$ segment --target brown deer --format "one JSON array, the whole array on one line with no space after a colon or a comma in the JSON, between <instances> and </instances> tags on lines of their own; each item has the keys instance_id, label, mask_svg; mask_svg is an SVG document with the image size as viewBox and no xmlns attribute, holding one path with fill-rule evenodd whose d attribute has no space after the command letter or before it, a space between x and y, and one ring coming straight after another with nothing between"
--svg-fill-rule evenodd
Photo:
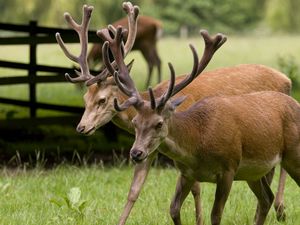
<instances>
[{"instance_id":1,"label":"brown deer","mask_svg":"<svg viewBox=\"0 0 300 225\"><path fill-rule=\"evenodd\" d=\"M171 63L169 65L171 77L167 90L157 98L149 87L149 101L142 98L129 75L129 71L122 59L120 44L115 46L114 42L107 41L104 45L106 67L114 76L115 81L120 90L129 98L120 105L115 97L114 106L117 111L122 111L132 106L138 111L132 121L135 131L135 141L130 151L130 157L137 163L142 162L155 153L159 145L164 141L168 147L158 151L174 160L180 174L170 209L170 213L174 224L181 225L180 210L185 199L195 182L205 182L216 183L215 199L211 213L211 224L216 225L220 224L224 207L234 180L245 180L250 188L257 198L258 202L256 213L254 220L256 225L263 225L274 198L273 194L266 176L279 162L300 187L300 105L291 97L282 93L270 91L259 92L234 96L220 96L208 97L197 102L188 109L181 112L175 112L176 108L186 99L185 95L170 99L192 82L196 76L202 72L209 62L215 50L215 46L211 48L206 47L199 64L195 48L191 46L194 59L193 70L184 79L175 85L175 72ZM111 66L108 59L108 45L114 56L118 70Z\"/></svg>"},{"instance_id":2,"label":"brown deer","mask_svg":"<svg viewBox=\"0 0 300 225\"><path fill-rule=\"evenodd\" d=\"M88 21L90 17L91 11L86 13L84 8L83 26L87 26L82 31L78 32L81 42L82 52L80 58L69 53L58 34L56 36L59 43L68 58L80 64L81 72L76 72L80 77L72 78L66 73L66 78L71 82L86 82L88 88L84 97L85 103L85 111L79 124L76 131L88 135L94 134L95 130L111 120L118 126L134 134L134 130L130 122L137 112L131 108L121 112L117 112L114 108L113 103L114 96L125 101L129 98L121 92L117 87L113 79L105 72L95 77L89 73L86 57L86 52L88 41L85 33L88 29ZM210 96L220 94L232 95L264 90L272 90L289 93L291 86L289 79L281 73L270 68L260 65L239 65L239 66L224 68L208 72L204 72L191 84L186 88L184 93L180 92L178 95L184 94L188 96L187 100L177 110L182 110L186 109L197 100ZM136 166L133 180L126 205L120 220L120 224L124 224L134 204L138 197L149 170L152 162L155 156L148 158ZM195 199L197 217L200 225L200 220L199 189L196 183L192 192ZM275 205L280 218L284 215L283 208L283 197L282 197L283 188L279 188L282 192L278 193L278 200ZM161 94L167 86L168 82L164 82L154 87L154 95L157 96ZM129 34L134 33L134 29L133 20L135 16L130 16L130 25ZM71 25L74 23L69 14L65 14L66 19ZM125 53L129 51L132 40L127 39L127 49ZM285 176L281 176L280 187L283 187ZM181 81L185 76L177 76L176 82ZM147 93L145 92L140 95L147 99ZM210 38L206 37L207 41ZM132 12L134 10L127 10Z\"/></svg>"},{"instance_id":3,"label":"brown deer","mask_svg":"<svg viewBox=\"0 0 300 225\"><path fill-rule=\"evenodd\" d=\"M160 58L158 54L157 46L157 42L159 37L162 32L162 27L161 22L151 17L145 16L139 16L137 24L137 32L135 41L133 45L132 50L139 50L142 54L146 61L148 66L148 73L146 83L146 89L151 82L153 70L156 66L158 74L158 83L161 82L161 62ZM103 42L93 45L88 55L88 62L90 66L95 65L101 62L102 58L102 48ZM124 27L128 29L127 18L123 18L111 24L115 27L120 26ZM125 33L124 37L125 41L127 39L127 35Z\"/></svg>"}]
</instances>

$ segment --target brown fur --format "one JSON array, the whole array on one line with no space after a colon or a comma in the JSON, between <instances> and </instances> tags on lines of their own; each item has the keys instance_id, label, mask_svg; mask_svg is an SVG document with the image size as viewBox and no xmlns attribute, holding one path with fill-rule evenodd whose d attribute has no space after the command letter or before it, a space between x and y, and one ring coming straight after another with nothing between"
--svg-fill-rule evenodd
<instances>
[{"instance_id":1,"label":"brown fur","mask_svg":"<svg viewBox=\"0 0 300 225\"><path fill-rule=\"evenodd\" d=\"M173 97L175 98L181 96L188 96L184 103L177 109L181 111L186 109L197 101L206 97L218 95L235 95L254 92L257 91L264 91L268 90L281 92L286 94L290 94L291 88L291 81L282 73L264 65L250 64L244 64L235 66L217 69L210 71L205 71L184 89ZM136 114L134 107L131 107L126 110L119 113L113 118L113 123L124 113L128 118L128 124ZM156 86L154 89L154 94L156 98L164 92L168 85L168 81L164 81ZM121 102L129 98L119 91L118 91L118 95L116 96ZM177 77L176 78L176 83L180 82L187 75L182 75ZM148 100L148 92L142 92L141 94L144 99Z\"/></svg>"},{"instance_id":2,"label":"brown fur","mask_svg":"<svg viewBox=\"0 0 300 225\"><path fill-rule=\"evenodd\" d=\"M211 216L212 224L220 224L222 212L233 180L246 180L250 188L256 195L259 203L255 220L256 224L263 224L274 198L273 194L265 179L265 175L277 164L281 162L282 165L300 187L300 105L289 96L279 92L269 91L264 91L234 96L219 96L209 97L199 101L185 111L172 114L173 108L172 103L167 103L162 110L153 110L148 103L139 109L137 116L133 119L136 129L136 138L130 153L138 151L142 153L139 157L143 159L153 152L161 142L165 140L168 148L160 151L175 161L181 173L178 185L171 207L171 215L175 224L181 224L180 217L180 208L194 181L217 183L217 189L214 205ZM163 121L163 126L157 130L156 125L159 121Z\"/></svg>"},{"instance_id":3,"label":"brown fur","mask_svg":"<svg viewBox=\"0 0 300 225\"><path fill-rule=\"evenodd\" d=\"M247 64L218 69L212 71L204 72L185 88L174 97L185 95L188 98L178 107L178 111L185 110L197 101L209 96L220 95L233 95L258 91L267 90L277 91L289 94L291 87L291 82L285 75L271 68L261 65L256 65ZM153 158L142 165L136 167L135 174L128 197L128 201L120 220L120 224L125 223L131 209L138 196L151 164ZM136 114L136 111L132 106L126 110L118 113L111 114L110 119L118 126L134 134L134 130L131 121ZM85 119L91 116L97 107L97 102L99 97L89 97L94 101L86 100L86 110L77 129L85 133L91 126L98 127L97 119L91 118ZM112 104L112 99L116 97L121 102L125 101L128 97L116 88L114 84L113 79L109 79L103 84L90 86L87 91L86 95L96 96L105 88L109 86L117 90L107 96L108 100ZM168 85L168 80L161 83L154 88L154 95L159 96L164 92ZM98 115L100 120L99 124L105 125L103 113ZM141 95L143 99L148 99L148 92L143 92ZM99 107L98 110L104 111L107 116L107 106L103 106L104 108ZM187 128L191 138L196 131ZM183 79L185 75L176 77L176 83ZM202 224L201 218L197 216L198 224ZM282 198L278 198L279 205L282 205ZM111 105L109 110L113 110L113 106ZM281 186L283 190L284 179ZM199 205L197 210L201 210ZM87 127L83 130L81 127ZM198 193L197 197L200 198ZM88 123L84 121L89 121Z\"/></svg>"},{"instance_id":4,"label":"brown fur","mask_svg":"<svg viewBox=\"0 0 300 225\"><path fill-rule=\"evenodd\" d=\"M146 16L139 16L137 23L137 32L135 41L132 50L140 50L145 59L148 65L148 76L147 87L148 87L150 80L149 81L153 68L153 67L157 66L159 77L158 83L161 79L161 61L159 57L156 45L158 39L162 29L162 25L161 22L153 18ZM96 65L102 61L102 48L103 42L93 45L88 55L88 61L90 65ZM128 29L128 21L127 16L111 24L116 27L118 26L122 26ZM127 37L124 38L127 39Z\"/></svg>"}]
</instances>

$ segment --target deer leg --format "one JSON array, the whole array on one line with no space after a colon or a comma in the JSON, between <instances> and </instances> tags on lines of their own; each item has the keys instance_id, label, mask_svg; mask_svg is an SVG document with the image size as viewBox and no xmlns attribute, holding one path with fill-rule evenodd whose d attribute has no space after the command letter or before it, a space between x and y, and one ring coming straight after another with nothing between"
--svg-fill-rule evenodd
<instances>
[{"instance_id":1,"label":"deer leg","mask_svg":"<svg viewBox=\"0 0 300 225\"><path fill-rule=\"evenodd\" d=\"M176 187L175 194L171 203L170 208L170 214L173 221L175 225L181 225L180 211L182 204L190 191L195 181L189 180L186 178L181 174L180 174L179 178L178 178Z\"/></svg>"},{"instance_id":2,"label":"deer leg","mask_svg":"<svg viewBox=\"0 0 300 225\"><path fill-rule=\"evenodd\" d=\"M274 169L273 167L271 171L270 169L270 173L269 171L265 176L267 181L270 186L271 184L274 176L275 170L275 166Z\"/></svg>"},{"instance_id":3,"label":"deer leg","mask_svg":"<svg viewBox=\"0 0 300 225\"><path fill-rule=\"evenodd\" d=\"M283 197L287 172L281 167L280 170L280 174L278 187L275 199L274 205L276 212L276 217L278 221L285 221L286 217L286 215L284 211L285 207L284 206L284 195Z\"/></svg>"},{"instance_id":4,"label":"deer leg","mask_svg":"<svg viewBox=\"0 0 300 225\"><path fill-rule=\"evenodd\" d=\"M211 214L211 224L214 225L218 225L220 224L223 211L226 202L231 188L234 177L234 172L232 171L226 171L223 175L218 177L217 181L217 185L215 194L215 198L213 208Z\"/></svg>"},{"instance_id":5,"label":"deer leg","mask_svg":"<svg viewBox=\"0 0 300 225\"><path fill-rule=\"evenodd\" d=\"M133 206L139 195L147 176L151 165L153 161L157 154L158 153L154 153L150 156L144 161L136 165L135 168L133 180L131 184L130 190L128 194L127 201L122 214L119 220L119 225L124 225L130 213Z\"/></svg>"},{"instance_id":6,"label":"deer leg","mask_svg":"<svg viewBox=\"0 0 300 225\"><path fill-rule=\"evenodd\" d=\"M192 194L194 198L195 208L196 219L196 223L197 225L201 225L203 224L202 211L200 195L200 186L199 182L195 182L192 187L191 190Z\"/></svg>"},{"instance_id":7,"label":"deer leg","mask_svg":"<svg viewBox=\"0 0 300 225\"><path fill-rule=\"evenodd\" d=\"M150 62L146 62L148 63L148 74L145 86L145 89L147 89L150 85L152 77L153 66Z\"/></svg>"},{"instance_id":8,"label":"deer leg","mask_svg":"<svg viewBox=\"0 0 300 225\"><path fill-rule=\"evenodd\" d=\"M261 180L255 181L247 181L248 184L253 193L255 194L258 200L258 203L255 216L255 223L256 225L260 225L264 224L267 215L272 205L273 199L274 201L274 196L271 190L266 177L265 176L260 179Z\"/></svg>"},{"instance_id":9,"label":"deer leg","mask_svg":"<svg viewBox=\"0 0 300 225\"><path fill-rule=\"evenodd\" d=\"M296 155L289 156L285 156L284 161L283 159L282 165L285 170L297 184L300 188L300 150L299 151L295 153L298 155L294 156ZM300 146L298 147L300 148Z\"/></svg>"},{"instance_id":10,"label":"deer leg","mask_svg":"<svg viewBox=\"0 0 300 225\"><path fill-rule=\"evenodd\" d=\"M158 55L157 50L155 47L153 50L153 55L155 63L154 64L156 65L158 74L158 83L160 83L162 79L161 76L161 61Z\"/></svg>"},{"instance_id":11,"label":"deer leg","mask_svg":"<svg viewBox=\"0 0 300 225\"><path fill-rule=\"evenodd\" d=\"M276 197L274 202L274 206L276 213L276 217L278 221L285 221L286 215L284 211L285 206L284 208L283 197L284 189L286 177L286 171L281 167L279 180L278 189L276 195ZM265 176L269 185L271 185L273 177L275 172L275 168L274 168Z\"/></svg>"}]
</instances>

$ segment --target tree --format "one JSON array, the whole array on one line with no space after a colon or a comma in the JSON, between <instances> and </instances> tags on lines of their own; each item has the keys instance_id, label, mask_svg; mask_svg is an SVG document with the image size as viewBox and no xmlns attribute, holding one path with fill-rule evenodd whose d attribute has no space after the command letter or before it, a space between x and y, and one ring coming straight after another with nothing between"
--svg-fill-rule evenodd
<instances>
[{"instance_id":1,"label":"tree","mask_svg":"<svg viewBox=\"0 0 300 225\"><path fill-rule=\"evenodd\" d=\"M178 31L182 26L186 26L191 33L197 31L201 28L206 28L210 30L216 30L224 32L228 32L234 30L243 31L257 23L262 18L265 0L250 0L246 1L226 0L203 0L199 1L189 0L185 0L184 3L180 0L167 0L163 1L157 0L153 0L152 7L148 7L148 13L155 11L158 17L164 21L166 32L174 33Z\"/></svg>"},{"instance_id":2,"label":"tree","mask_svg":"<svg viewBox=\"0 0 300 225\"><path fill-rule=\"evenodd\" d=\"M300 31L300 17L299 12L300 8L300 4L299 0L268 0L267 2L266 13L266 18L265 18L268 26L270 27L272 31L276 31L295 32Z\"/></svg>"}]
</instances>

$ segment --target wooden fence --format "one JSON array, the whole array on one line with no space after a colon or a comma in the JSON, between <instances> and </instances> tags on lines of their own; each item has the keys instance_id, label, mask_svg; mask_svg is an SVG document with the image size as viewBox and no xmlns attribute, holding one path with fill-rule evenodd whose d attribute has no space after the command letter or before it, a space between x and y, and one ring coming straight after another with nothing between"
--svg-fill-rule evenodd
<instances>
[{"instance_id":1,"label":"wooden fence","mask_svg":"<svg viewBox=\"0 0 300 225\"><path fill-rule=\"evenodd\" d=\"M69 43L79 43L78 36L75 31L70 29L52 28L38 26L37 21L32 21L27 25L19 25L3 23L0 23L0 31L7 31L15 33L21 33L22 35L18 34L13 36L5 37L0 37L0 45L29 45L29 63L23 63L10 61L0 60L0 67L10 68L14 69L23 70L26 72L26 76L14 76L4 77L0 75L0 85L28 84L29 92L28 100L23 100L0 97L0 104L8 104L25 107L29 108L30 114L29 118L21 119L12 124L20 126L32 124L43 123L66 122L70 122L70 120L77 119L83 111L82 107L69 106L52 104L45 103L37 101L37 96L36 87L38 83L43 83L66 82L64 75L66 72L73 73L75 69L62 67L41 65L37 64L37 46L39 45L52 43L57 44L55 37L55 32L60 32L64 39L64 42ZM73 117L69 116L61 118L56 117L50 118L37 118L37 109L43 109L60 111L65 112L75 113ZM89 42L99 42L99 37L97 37L95 31L89 31ZM0 122L0 126L11 126L10 121L4 120ZM48 75L39 76L38 72L47 72Z\"/></svg>"}]
</instances>

